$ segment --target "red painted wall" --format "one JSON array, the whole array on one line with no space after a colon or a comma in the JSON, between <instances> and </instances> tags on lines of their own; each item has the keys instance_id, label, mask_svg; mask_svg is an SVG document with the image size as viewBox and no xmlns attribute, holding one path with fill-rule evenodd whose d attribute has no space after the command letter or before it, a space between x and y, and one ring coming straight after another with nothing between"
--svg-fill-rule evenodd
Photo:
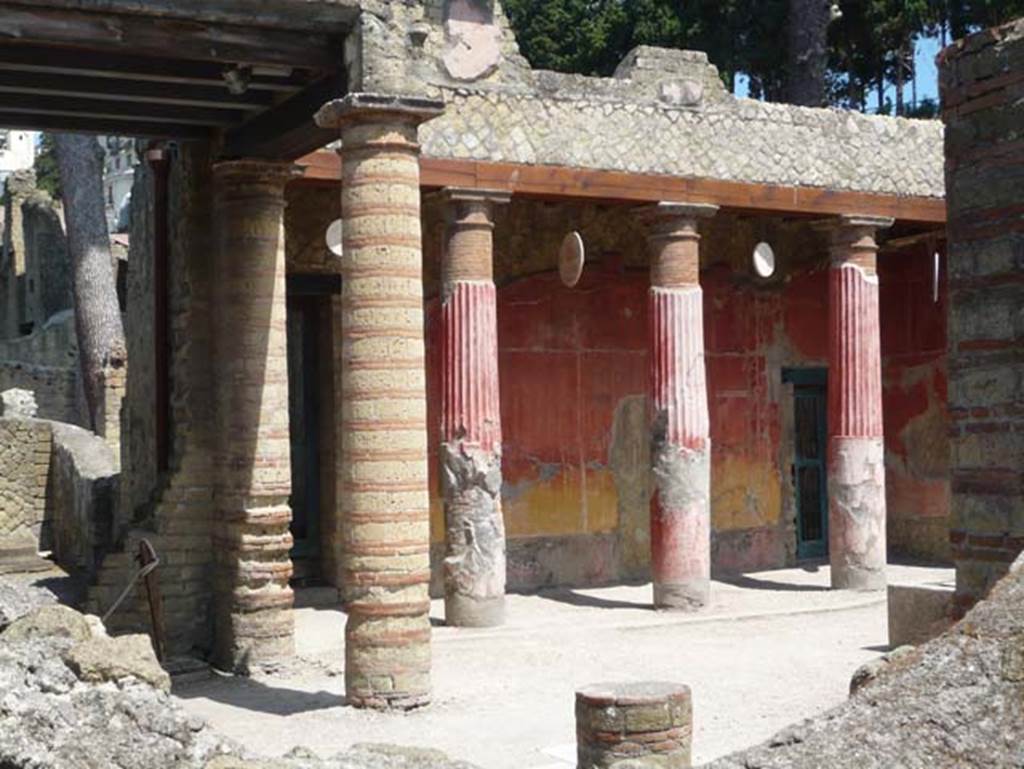
<instances>
[{"instance_id":1,"label":"red painted wall","mask_svg":"<svg viewBox=\"0 0 1024 769\"><path fill-rule=\"evenodd\" d=\"M535 274L504 285L498 290L498 327L506 525L509 538L615 535L621 524L614 476L609 464L614 416L623 401L647 392L647 271L609 268L590 265L577 289L564 288L554 273ZM782 366L824 366L827 359L827 272L822 268L795 273L786 281L766 287L733 276L725 266L703 271L706 352L712 448L713 565L717 572L755 570L786 565L795 555L786 431L787 391L779 381ZM928 435L945 404L944 312L926 301L931 269L923 258L881 258L883 379L890 512L905 530L923 531L921 518L943 520L948 513L948 484L932 474L935 454L947 439ZM440 378L438 309L434 299L427 309L428 386L434 542L444 539L437 469ZM595 583L615 578L617 566L602 549L583 570ZM903 547L899 534L892 541Z\"/></svg>"},{"instance_id":2,"label":"red painted wall","mask_svg":"<svg viewBox=\"0 0 1024 769\"><path fill-rule=\"evenodd\" d=\"M888 540L891 553L947 560L950 502L946 348L946 300L945 261L942 257L938 302L933 298L933 251L921 246L906 252L886 255L879 261L884 423L886 450Z\"/></svg>"}]
</instances>

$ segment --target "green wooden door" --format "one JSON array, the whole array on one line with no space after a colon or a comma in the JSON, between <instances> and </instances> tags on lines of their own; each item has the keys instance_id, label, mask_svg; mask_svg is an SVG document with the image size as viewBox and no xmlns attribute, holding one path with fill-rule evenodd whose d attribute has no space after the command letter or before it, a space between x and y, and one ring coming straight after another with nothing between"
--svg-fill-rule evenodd
<instances>
[{"instance_id":1,"label":"green wooden door","mask_svg":"<svg viewBox=\"0 0 1024 769\"><path fill-rule=\"evenodd\" d=\"M789 371L786 379L794 384L794 443L793 476L797 518L797 554L799 558L824 557L828 552L827 440L826 417L827 411L826 386L826 374L824 369L798 369Z\"/></svg>"}]
</instances>

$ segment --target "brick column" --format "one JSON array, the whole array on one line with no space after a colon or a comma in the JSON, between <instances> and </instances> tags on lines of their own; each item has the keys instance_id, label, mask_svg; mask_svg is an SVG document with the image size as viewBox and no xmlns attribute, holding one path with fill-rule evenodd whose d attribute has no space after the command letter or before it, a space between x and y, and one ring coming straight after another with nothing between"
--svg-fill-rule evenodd
<instances>
[{"instance_id":1,"label":"brick column","mask_svg":"<svg viewBox=\"0 0 1024 769\"><path fill-rule=\"evenodd\" d=\"M886 516L878 285L875 232L892 224L892 219L845 215L833 232L829 286L828 476L829 511L829 540L832 587L838 589L879 590L886 588Z\"/></svg>"},{"instance_id":2,"label":"brick column","mask_svg":"<svg viewBox=\"0 0 1024 769\"><path fill-rule=\"evenodd\" d=\"M339 488L340 510L344 536L344 570L347 607L345 680L348 702L358 707L405 708L426 704L430 699L429 538L427 449L425 389L418 124L440 113L441 104L432 100L353 94L324 106L316 117L319 125L339 127L342 140L343 283L340 339L342 344Z\"/></svg>"},{"instance_id":3,"label":"brick column","mask_svg":"<svg viewBox=\"0 0 1024 769\"><path fill-rule=\"evenodd\" d=\"M651 505L651 537L654 604L657 609L696 609L708 604L710 585L710 442L704 354L702 294L699 282L699 247L698 220L716 214L717 206L663 203L641 209L640 214L647 226L651 265L651 287L649 293L649 351L651 380L651 459L655 485Z\"/></svg>"},{"instance_id":4,"label":"brick column","mask_svg":"<svg viewBox=\"0 0 1024 769\"><path fill-rule=\"evenodd\" d=\"M446 524L446 555L444 563L446 623L458 626L497 626L504 622L506 564L505 536L501 505L501 441L496 304L496 294L492 269L493 231L492 204L509 202L507 192L449 189L444 192L448 203L448 232L442 268L442 441L440 454Z\"/></svg>"},{"instance_id":5,"label":"brick column","mask_svg":"<svg viewBox=\"0 0 1024 769\"><path fill-rule=\"evenodd\" d=\"M287 370L285 267L283 221L285 185L295 172L293 165L244 160L220 163L215 166L216 286L219 295L214 333L216 372L218 450L218 522L215 531L216 662L223 668L242 670L264 660L294 653L290 548L290 455Z\"/></svg>"}]
</instances>

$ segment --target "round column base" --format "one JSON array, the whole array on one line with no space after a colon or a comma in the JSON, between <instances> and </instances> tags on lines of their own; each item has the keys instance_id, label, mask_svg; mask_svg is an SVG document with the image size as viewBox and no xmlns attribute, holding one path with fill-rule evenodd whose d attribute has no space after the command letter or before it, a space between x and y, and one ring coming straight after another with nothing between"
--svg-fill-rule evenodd
<instances>
[{"instance_id":1,"label":"round column base","mask_svg":"<svg viewBox=\"0 0 1024 769\"><path fill-rule=\"evenodd\" d=\"M494 627L503 625L505 621L505 595L483 598L479 598L457 594L445 597L445 625L459 627Z\"/></svg>"},{"instance_id":2,"label":"round column base","mask_svg":"<svg viewBox=\"0 0 1024 769\"><path fill-rule=\"evenodd\" d=\"M710 604L710 579L701 579L682 582L655 582L653 586L654 608L661 611L696 611Z\"/></svg>"},{"instance_id":3,"label":"round column base","mask_svg":"<svg viewBox=\"0 0 1024 769\"><path fill-rule=\"evenodd\" d=\"M835 590L847 590L868 592L873 591L882 591L887 589L887 578L884 570L871 569L846 566L838 566L834 564L831 567L831 587Z\"/></svg>"}]
</instances>

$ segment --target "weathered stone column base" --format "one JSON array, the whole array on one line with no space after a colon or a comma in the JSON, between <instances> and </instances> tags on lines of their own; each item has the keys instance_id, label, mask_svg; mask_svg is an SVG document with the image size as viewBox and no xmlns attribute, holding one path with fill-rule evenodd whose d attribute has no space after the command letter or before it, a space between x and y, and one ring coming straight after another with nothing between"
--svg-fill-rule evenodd
<instances>
[{"instance_id":1,"label":"weathered stone column base","mask_svg":"<svg viewBox=\"0 0 1024 769\"><path fill-rule=\"evenodd\" d=\"M830 442L828 489L829 493L829 537L831 572L832 588L868 591L884 590L886 586L886 512L883 438L833 437Z\"/></svg>"},{"instance_id":2,"label":"weathered stone column base","mask_svg":"<svg viewBox=\"0 0 1024 769\"><path fill-rule=\"evenodd\" d=\"M441 448L446 522L445 592L445 620L448 625L466 627L489 627L503 624L505 616L506 555L505 533L500 501L501 479L501 457L497 451L486 451L472 446L444 443Z\"/></svg>"},{"instance_id":3,"label":"weathered stone column base","mask_svg":"<svg viewBox=\"0 0 1024 769\"><path fill-rule=\"evenodd\" d=\"M655 436L654 462L655 494L651 502L652 573L654 587L654 607L661 610L697 610L708 604L710 599L710 445L700 451L668 445L657 446L658 436Z\"/></svg>"}]
</instances>

